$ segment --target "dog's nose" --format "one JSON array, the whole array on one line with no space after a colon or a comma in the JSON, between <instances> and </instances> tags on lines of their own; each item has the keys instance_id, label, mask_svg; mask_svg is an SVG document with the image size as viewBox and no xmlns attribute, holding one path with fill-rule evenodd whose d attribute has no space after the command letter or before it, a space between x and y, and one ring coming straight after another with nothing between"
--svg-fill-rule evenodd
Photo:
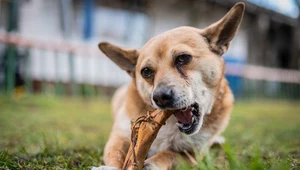
<instances>
[{"instance_id":1,"label":"dog's nose","mask_svg":"<svg viewBox=\"0 0 300 170\"><path fill-rule=\"evenodd\" d=\"M153 99L156 104L157 105L161 108L167 108L169 106L173 104L173 92L171 88L165 87L167 88L160 88L155 90L153 94Z\"/></svg>"}]
</instances>

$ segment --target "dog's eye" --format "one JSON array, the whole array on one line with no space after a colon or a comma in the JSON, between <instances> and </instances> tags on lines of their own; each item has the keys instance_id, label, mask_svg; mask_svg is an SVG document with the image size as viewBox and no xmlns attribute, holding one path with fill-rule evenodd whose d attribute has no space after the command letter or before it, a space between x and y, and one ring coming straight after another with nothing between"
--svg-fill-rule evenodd
<instances>
[{"instance_id":1,"label":"dog's eye","mask_svg":"<svg viewBox=\"0 0 300 170\"><path fill-rule=\"evenodd\" d=\"M142 77L148 79L146 78L150 78L153 77L154 73L154 71L147 67L146 67L142 69L141 72Z\"/></svg>"},{"instance_id":2,"label":"dog's eye","mask_svg":"<svg viewBox=\"0 0 300 170\"><path fill-rule=\"evenodd\" d=\"M186 64L191 60L192 56L187 54L182 54L178 56L175 60L175 64L178 65L182 65Z\"/></svg>"}]
</instances>

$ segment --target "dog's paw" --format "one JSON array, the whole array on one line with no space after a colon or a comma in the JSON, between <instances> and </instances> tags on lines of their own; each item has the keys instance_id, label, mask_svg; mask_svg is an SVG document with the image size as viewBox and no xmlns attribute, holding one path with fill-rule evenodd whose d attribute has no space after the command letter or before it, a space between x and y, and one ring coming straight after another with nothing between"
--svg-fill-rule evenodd
<instances>
[{"instance_id":1,"label":"dog's paw","mask_svg":"<svg viewBox=\"0 0 300 170\"><path fill-rule=\"evenodd\" d=\"M217 136L214 140L213 145L220 145L224 144L226 140L225 139L223 136Z\"/></svg>"},{"instance_id":2,"label":"dog's paw","mask_svg":"<svg viewBox=\"0 0 300 170\"><path fill-rule=\"evenodd\" d=\"M150 162L146 162L144 165L143 170L160 170L160 168L156 165L155 164Z\"/></svg>"},{"instance_id":3,"label":"dog's paw","mask_svg":"<svg viewBox=\"0 0 300 170\"><path fill-rule=\"evenodd\" d=\"M101 166L97 167L92 167L92 169L90 170L119 170L119 169L114 167L108 166Z\"/></svg>"}]
</instances>

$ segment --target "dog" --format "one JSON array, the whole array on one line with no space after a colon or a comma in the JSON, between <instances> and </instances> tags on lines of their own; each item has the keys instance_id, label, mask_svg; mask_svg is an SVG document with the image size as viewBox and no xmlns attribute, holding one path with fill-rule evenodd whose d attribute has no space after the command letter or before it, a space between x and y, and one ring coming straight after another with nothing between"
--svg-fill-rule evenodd
<instances>
[{"instance_id":1,"label":"dog","mask_svg":"<svg viewBox=\"0 0 300 170\"><path fill-rule=\"evenodd\" d=\"M174 114L169 118L164 126L160 130L149 151L148 158L145 160L144 169L172 169L178 165L178 160L182 158L189 163L195 163L193 160L197 152L203 154L204 150L209 147L215 142L220 142L220 135L225 129L229 121L231 111L233 107L234 97L224 76L225 68L225 64L222 56L228 49L231 41L234 37L239 27L243 17L245 7L244 3L237 3L224 17L215 23L203 29L184 26L173 29L156 36L148 41L141 49L129 49L121 48L106 42L99 43L100 50L122 69L126 71L132 78L131 82L127 85L120 88L116 91L112 101L113 114L114 122L111 133L104 150L104 158L105 166L93 167L93 170L109 170L121 169L125 159L131 140L131 120L134 120L152 110L158 109L163 110L173 110Z\"/></svg>"}]
</instances>

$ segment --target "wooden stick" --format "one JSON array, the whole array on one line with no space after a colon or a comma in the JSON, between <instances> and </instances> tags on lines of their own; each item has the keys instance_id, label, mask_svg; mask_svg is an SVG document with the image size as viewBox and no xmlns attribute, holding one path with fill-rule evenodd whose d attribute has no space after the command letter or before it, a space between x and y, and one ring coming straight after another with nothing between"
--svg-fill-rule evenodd
<instances>
[{"instance_id":1,"label":"wooden stick","mask_svg":"<svg viewBox=\"0 0 300 170\"><path fill-rule=\"evenodd\" d=\"M143 168L146 157L150 148L160 129L165 123L168 118L172 115L172 111L163 111L157 110L145 116L143 116L139 118L133 123L132 128L132 132L130 148L129 149L122 169L125 170L140 170Z\"/></svg>"}]
</instances>

